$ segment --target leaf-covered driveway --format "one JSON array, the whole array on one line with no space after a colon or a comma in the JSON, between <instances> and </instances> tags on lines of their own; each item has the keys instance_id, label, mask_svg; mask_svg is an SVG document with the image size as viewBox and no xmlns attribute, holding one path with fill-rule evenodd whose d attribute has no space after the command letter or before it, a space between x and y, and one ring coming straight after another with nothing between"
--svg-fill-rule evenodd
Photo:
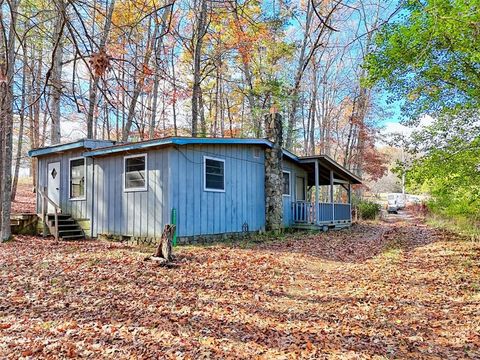
<instances>
[{"instance_id":1,"label":"leaf-covered driveway","mask_svg":"<svg viewBox=\"0 0 480 360\"><path fill-rule=\"evenodd\" d=\"M161 268L144 261L145 251L119 244L93 241L57 244L40 238L23 237L0 247L0 358L153 358L207 359L212 358L250 359L341 358L480 358L480 244L410 222L360 225L351 230L312 235L297 235L279 241L247 246L222 246L178 249L179 267Z\"/></svg>"}]
</instances>

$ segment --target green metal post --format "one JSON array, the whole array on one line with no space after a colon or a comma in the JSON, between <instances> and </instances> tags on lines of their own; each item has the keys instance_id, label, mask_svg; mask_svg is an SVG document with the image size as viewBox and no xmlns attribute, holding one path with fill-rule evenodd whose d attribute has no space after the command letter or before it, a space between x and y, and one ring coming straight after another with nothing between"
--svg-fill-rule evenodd
<instances>
[{"instance_id":1,"label":"green metal post","mask_svg":"<svg viewBox=\"0 0 480 360\"><path fill-rule=\"evenodd\" d=\"M177 245L177 228L176 230L177 222L177 212L175 208L172 208L171 217L171 221L172 225L175 225L175 230L174 235L172 241L172 245L175 246Z\"/></svg>"}]
</instances>

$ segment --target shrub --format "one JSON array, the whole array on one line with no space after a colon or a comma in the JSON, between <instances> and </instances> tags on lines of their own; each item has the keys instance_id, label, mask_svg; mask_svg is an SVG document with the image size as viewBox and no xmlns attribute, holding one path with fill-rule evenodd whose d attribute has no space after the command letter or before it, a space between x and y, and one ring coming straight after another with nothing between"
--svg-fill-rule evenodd
<instances>
[{"instance_id":1,"label":"shrub","mask_svg":"<svg viewBox=\"0 0 480 360\"><path fill-rule=\"evenodd\" d=\"M377 217L380 213L381 209L381 205L370 201L363 201L363 200L358 202L357 206L358 210L358 214L361 219L365 219L365 220L369 219L372 220L377 218Z\"/></svg>"}]
</instances>

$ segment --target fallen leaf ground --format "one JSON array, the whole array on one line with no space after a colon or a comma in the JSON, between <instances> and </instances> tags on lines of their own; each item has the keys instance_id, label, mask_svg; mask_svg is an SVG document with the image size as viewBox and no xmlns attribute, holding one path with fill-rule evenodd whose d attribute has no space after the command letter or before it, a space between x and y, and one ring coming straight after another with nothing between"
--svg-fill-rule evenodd
<instances>
[{"instance_id":1,"label":"fallen leaf ground","mask_svg":"<svg viewBox=\"0 0 480 360\"><path fill-rule=\"evenodd\" d=\"M21 179L18 184L15 199L12 203L11 213L35 213L35 205L36 207L35 198L35 194L33 191L33 186L30 179Z\"/></svg>"},{"instance_id":2,"label":"fallen leaf ground","mask_svg":"<svg viewBox=\"0 0 480 360\"><path fill-rule=\"evenodd\" d=\"M480 358L480 243L467 241L453 234L431 229L414 219L401 219L390 222L357 225L353 229L323 234L296 234L274 242L178 248L178 267L162 268L143 260L147 251L116 243L91 241L55 243L41 238L21 237L0 247L0 358L63 358L70 357L123 359L127 358L232 359L410 358L414 359L455 358Z\"/></svg>"}]
</instances>

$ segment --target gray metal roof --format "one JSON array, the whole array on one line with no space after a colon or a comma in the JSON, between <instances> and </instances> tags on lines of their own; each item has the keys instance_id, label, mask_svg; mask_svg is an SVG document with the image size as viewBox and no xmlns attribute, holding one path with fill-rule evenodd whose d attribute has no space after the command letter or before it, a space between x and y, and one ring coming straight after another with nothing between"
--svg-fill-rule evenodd
<instances>
[{"instance_id":1,"label":"gray metal roof","mask_svg":"<svg viewBox=\"0 0 480 360\"><path fill-rule=\"evenodd\" d=\"M307 156L298 158L299 163L304 164L314 163L314 161L318 161L323 167L331 169L339 175L348 180L353 184L360 184L363 182L360 178L344 167L327 155L316 155L312 156Z\"/></svg>"},{"instance_id":2,"label":"gray metal roof","mask_svg":"<svg viewBox=\"0 0 480 360\"><path fill-rule=\"evenodd\" d=\"M90 151L85 152L84 156L90 157L107 155L121 152L139 150L170 145L179 145L197 144L212 145L216 144L220 145L225 144L254 145L272 146L271 142L265 139L220 138L202 138L180 137L167 137L169 138L156 139L132 143L128 143L105 147Z\"/></svg>"},{"instance_id":3,"label":"gray metal roof","mask_svg":"<svg viewBox=\"0 0 480 360\"><path fill-rule=\"evenodd\" d=\"M30 150L27 154L31 157L36 157L44 155L76 149L82 148L87 149L93 149L105 147L113 145L116 142L105 140L97 140L85 139L81 139L72 142L54 145Z\"/></svg>"}]
</instances>

